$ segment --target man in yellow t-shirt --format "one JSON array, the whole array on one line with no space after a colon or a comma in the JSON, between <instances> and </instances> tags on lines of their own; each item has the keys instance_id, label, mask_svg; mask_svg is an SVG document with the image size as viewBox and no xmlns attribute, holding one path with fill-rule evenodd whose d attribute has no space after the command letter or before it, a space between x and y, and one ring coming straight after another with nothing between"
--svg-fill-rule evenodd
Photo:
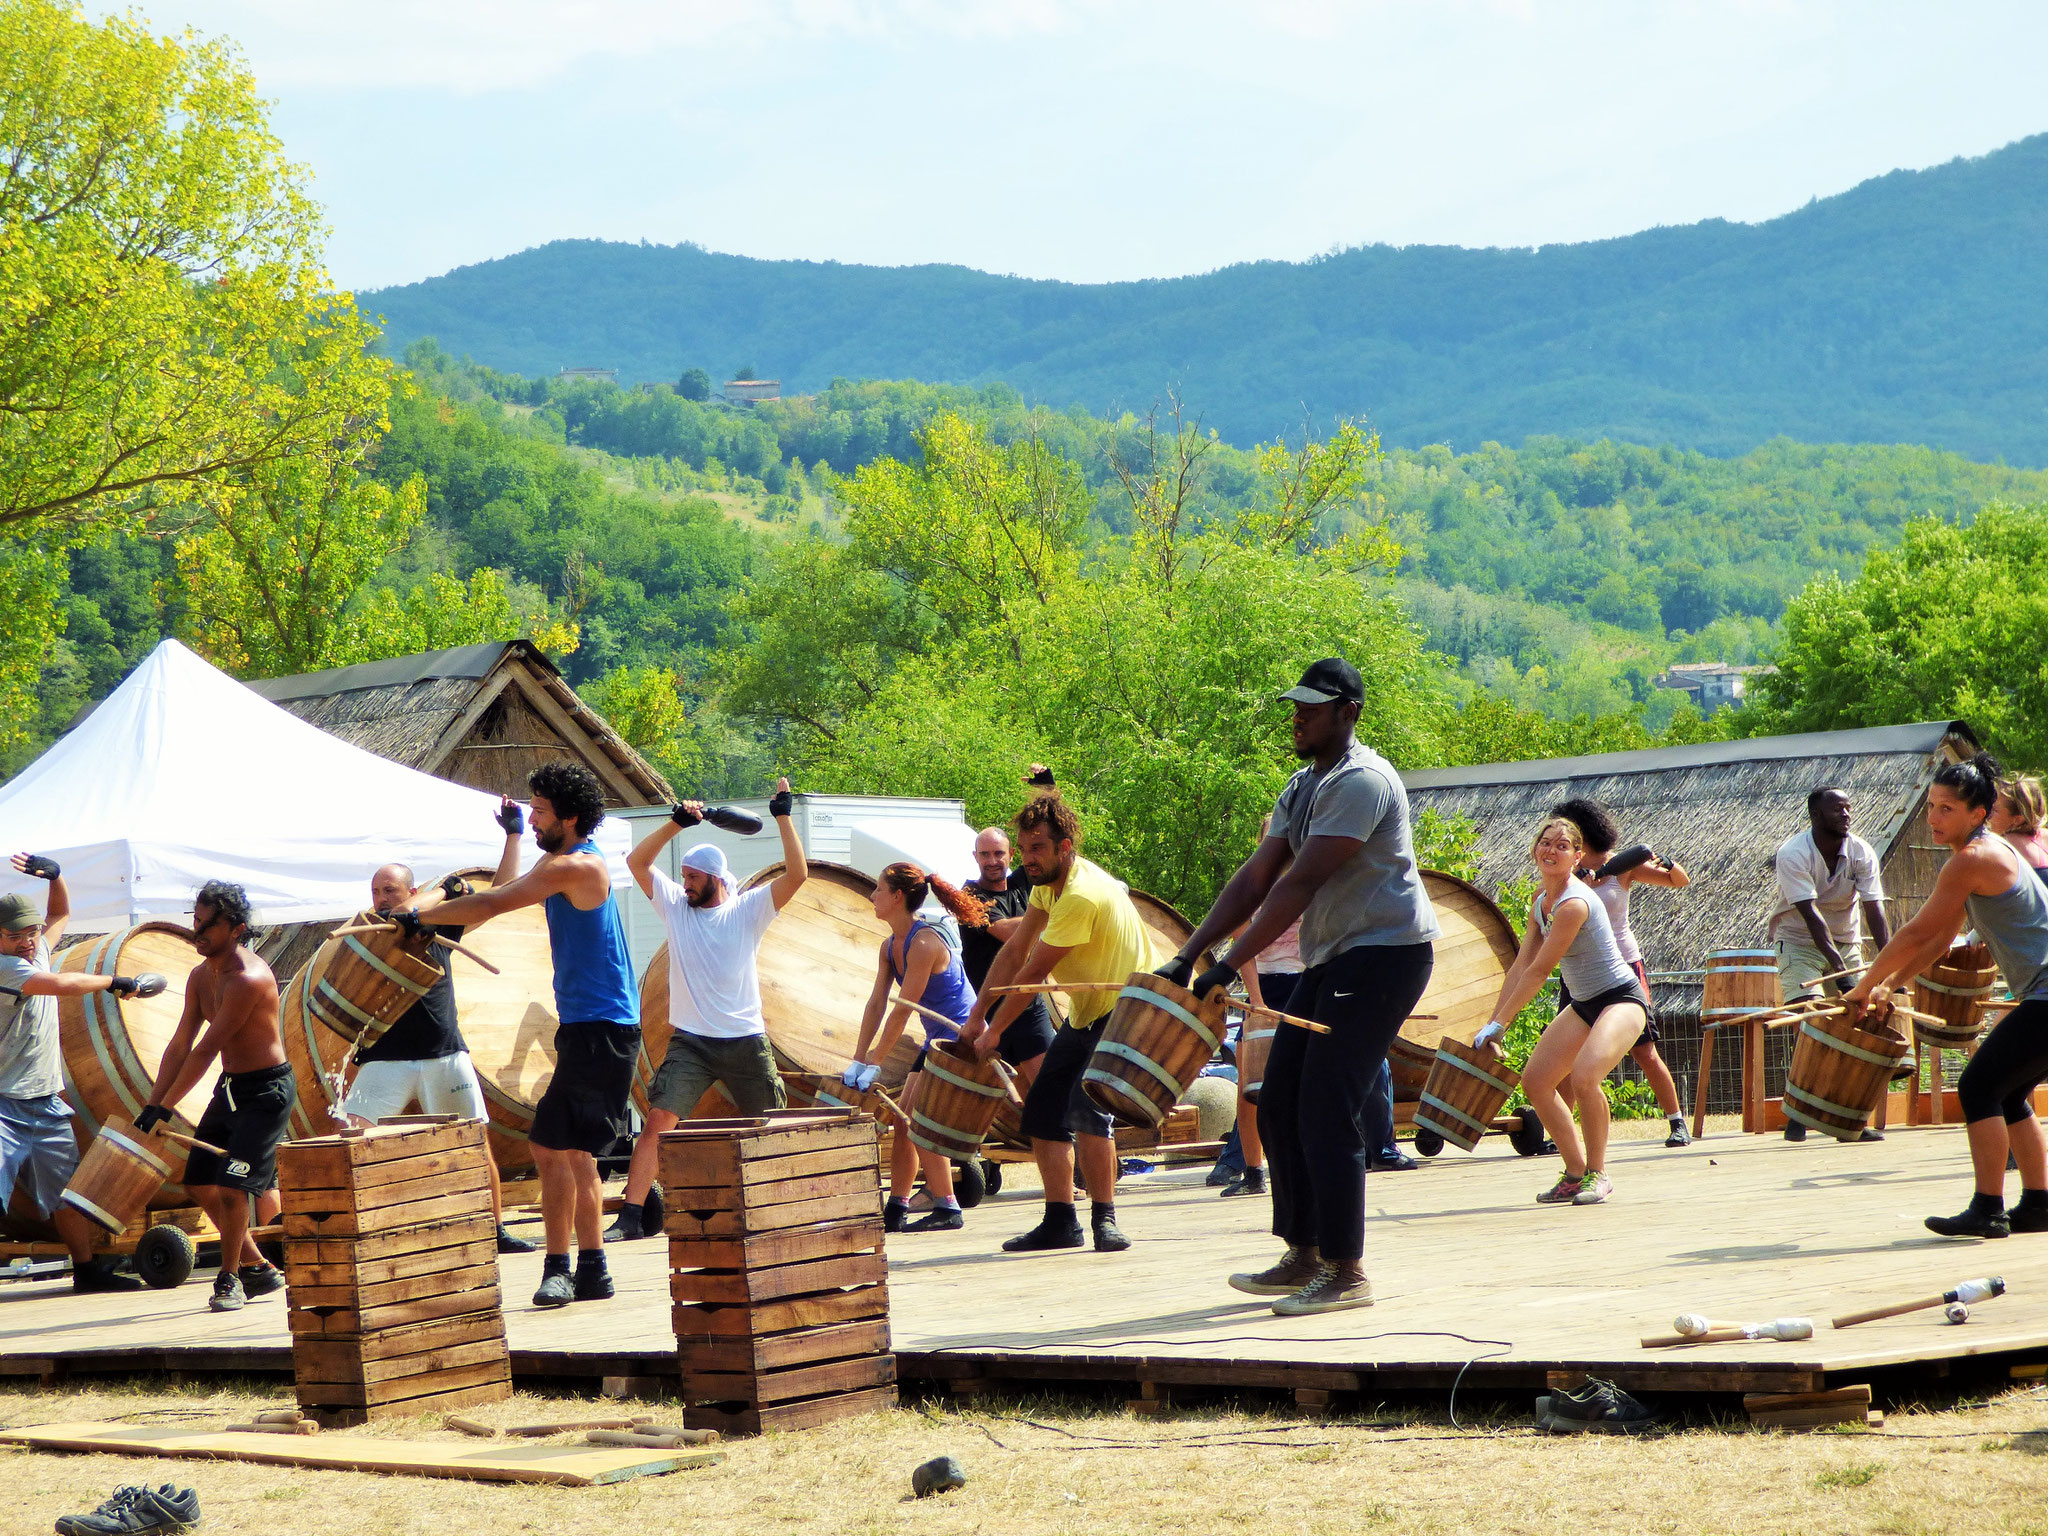
<instances>
[{"instance_id":1,"label":"man in yellow t-shirt","mask_svg":"<svg viewBox=\"0 0 2048 1536\"><path fill-rule=\"evenodd\" d=\"M1081 827L1074 812L1054 790L1031 800L1016 817L1017 851L1034 888L1019 926L993 961L960 1037L984 1058L993 1053L1004 1031L1023 1014L1033 994L993 990L1010 983L1122 983L1153 964L1150 935L1122 883L1077 853ZM1026 1096L1021 1119L1040 1173L1046 1209L1039 1227L1002 1245L1010 1253L1081 1247L1085 1240L1075 1212L1073 1186L1076 1156L1090 1200L1094 1248L1100 1252L1121 1252L1131 1244L1115 1223L1114 1194L1117 1166L1112 1119L1082 1093L1082 1077L1116 999L1115 991L1072 992L1073 1014L1046 1051Z\"/></svg>"}]
</instances>

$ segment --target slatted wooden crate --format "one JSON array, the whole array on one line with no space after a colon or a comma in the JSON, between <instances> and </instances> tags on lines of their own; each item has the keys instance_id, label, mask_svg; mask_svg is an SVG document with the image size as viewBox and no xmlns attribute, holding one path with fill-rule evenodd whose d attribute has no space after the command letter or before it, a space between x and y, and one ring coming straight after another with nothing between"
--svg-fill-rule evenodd
<instances>
[{"instance_id":1,"label":"slatted wooden crate","mask_svg":"<svg viewBox=\"0 0 2048 1536\"><path fill-rule=\"evenodd\" d=\"M510 1392L509 1358L503 1323L484 1128L474 1121L449 1124L379 1126L368 1131L289 1142L278 1150L289 1318L299 1403L330 1426L498 1400Z\"/></svg>"},{"instance_id":2,"label":"slatted wooden crate","mask_svg":"<svg viewBox=\"0 0 2048 1536\"><path fill-rule=\"evenodd\" d=\"M808 1427L895 1403L895 1363L890 1348L878 1146L872 1119L846 1111L798 1111L749 1120L692 1123L663 1137L661 1151L674 1320L688 1424L731 1434Z\"/></svg>"}]
</instances>

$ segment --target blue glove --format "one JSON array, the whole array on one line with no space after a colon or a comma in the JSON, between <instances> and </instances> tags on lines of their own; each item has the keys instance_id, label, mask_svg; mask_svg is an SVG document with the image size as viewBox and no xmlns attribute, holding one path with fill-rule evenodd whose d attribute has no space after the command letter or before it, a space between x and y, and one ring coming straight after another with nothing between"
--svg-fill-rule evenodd
<instances>
[{"instance_id":1,"label":"blue glove","mask_svg":"<svg viewBox=\"0 0 2048 1536\"><path fill-rule=\"evenodd\" d=\"M879 1064L861 1065L856 1081L851 1085L861 1091L866 1091L874 1087L878 1080L881 1068Z\"/></svg>"},{"instance_id":2,"label":"blue glove","mask_svg":"<svg viewBox=\"0 0 2048 1536\"><path fill-rule=\"evenodd\" d=\"M843 1072L841 1081L847 1088L858 1088L858 1081L864 1064L855 1061L849 1063Z\"/></svg>"}]
</instances>

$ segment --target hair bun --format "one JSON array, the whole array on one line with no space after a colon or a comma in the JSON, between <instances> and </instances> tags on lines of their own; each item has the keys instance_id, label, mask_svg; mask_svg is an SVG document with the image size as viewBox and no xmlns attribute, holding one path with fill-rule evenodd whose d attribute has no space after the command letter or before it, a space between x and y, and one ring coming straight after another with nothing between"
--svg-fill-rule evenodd
<instances>
[{"instance_id":1,"label":"hair bun","mask_svg":"<svg viewBox=\"0 0 2048 1536\"><path fill-rule=\"evenodd\" d=\"M1970 765L1989 782L1996 784L2002 776L2001 766L1993 755L1987 751L1981 751L1970 760Z\"/></svg>"}]
</instances>

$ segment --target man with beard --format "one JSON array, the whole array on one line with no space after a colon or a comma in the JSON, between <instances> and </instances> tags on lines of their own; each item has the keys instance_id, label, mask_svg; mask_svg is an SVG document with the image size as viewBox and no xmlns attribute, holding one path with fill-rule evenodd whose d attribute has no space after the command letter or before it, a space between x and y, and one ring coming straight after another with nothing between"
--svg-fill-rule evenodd
<instances>
[{"instance_id":1,"label":"man with beard","mask_svg":"<svg viewBox=\"0 0 2048 1536\"><path fill-rule=\"evenodd\" d=\"M636 845L628 857L629 869L664 921L668 942L670 1038L649 1092L649 1114L635 1144L618 1220L605 1235L607 1241L659 1236L660 1220L644 1210L657 1168L659 1136L679 1123L714 1084L721 1084L741 1114L755 1115L784 1106L785 1098L764 1025L756 950L769 925L806 881L808 864L792 818L793 796L787 778L779 780L768 806L781 840L784 871L768 885L737 894L723 851L710 842L693 845L682 855L680 884L654 866L659 853L676 835L703 820L704 806L692 800L676 806L670 819Z\"/></svg>"},{"instance_id":2,"label":"man with beard","mask_svg":"<svg viewBox=\"0 0 2048 1536\"><path fill-rule=\"evenodd\" d=\"M507 837L492 889L445 901L434 912L435 925L466 929L522 907L543 903L548 924L557 1020L555 1072L537 1107L529 1137L541 1183L546 1255L535 1306L555 1307L582 1300L609 1299L615 1293L602 1248L602 1188L596 1160L628 1128L627 1107L640 1041L637 982L606 861L591 836L605 815L602 789L594 774L577 762L548 762L528 778L533 835L543 855L524 876L518 874L523 818L518 804L505 797L496 816ZM572 1234L579 1250L573 1279L568 1255Z\"/></svg>"}]
</instances>

